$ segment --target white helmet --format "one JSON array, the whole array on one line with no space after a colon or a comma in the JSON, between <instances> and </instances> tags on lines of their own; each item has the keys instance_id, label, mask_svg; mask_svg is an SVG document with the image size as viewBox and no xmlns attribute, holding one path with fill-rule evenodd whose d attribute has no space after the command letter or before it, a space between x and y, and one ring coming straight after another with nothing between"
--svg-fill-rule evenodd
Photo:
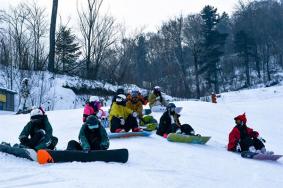
<instances>
[{"instance_id":1,"label":"white helmet","mask_svg":"<svg viewBox=\"0 0 283 188\"><path fill-rule=\"evenodd\" d=\"M160 91L161 90L160 86L155 86L154 89L156 91Z\"/></svg>"},{"instance_id":2,"label":"white helmet","mask_svg":"<svg viewBox=\"0 0 283 188\"><path fill-rule=\"evenodd\" d=\"M100 101L98 100L100 99L96 96L90 96L89 101L90 102Z\"/></svg>"},{"instance_id":3,"label":"white helmet","mask_svg":"<svg viewBox=\"0 0 283 188\"><path fill-rule=\"evenodd\" d=\"M43 116L43 113L40 109L36 108L38 109L33 109L30 113L31 118L35 117L36 116Z\"/></svg>"},{"instance_id":4,"label":"white helmet","mask_svg":"<svg viewBox=\"0 0 283 188\"><path fill-rule=\"evenodd\" d=\"M126 100L126 96L123 94L119 94L118 96L117 94L116 101L117 102L127 101Z\"/></svg>"}]
</instances>

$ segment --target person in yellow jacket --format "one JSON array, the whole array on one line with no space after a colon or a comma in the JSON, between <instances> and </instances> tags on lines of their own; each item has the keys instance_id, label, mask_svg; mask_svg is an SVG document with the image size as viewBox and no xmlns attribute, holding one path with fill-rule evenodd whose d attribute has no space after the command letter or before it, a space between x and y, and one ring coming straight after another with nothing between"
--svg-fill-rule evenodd
<instances>
[{"instance_id":1,"label":"person in yellow jacket","mask_svg":"<svg viewBox=\"0 0 283 188\"><path fill-rule=\"evenodd\" d=\"M132 90L131 94L127 97L127 101L126 106L135 112L137 112L138 116L137 117L139 126L145 126L147 130L151 130L149 131L155 130L158 124L157 125L157 120L154 119L153 116L148 115L144 116L143 111L143 105L141 100L139 96L139 91L133 90Z\"/></svg>"},{"instance_id":2,"label":"person in yellow jacket","mask_svg":"<svg viewBox=\"0 0 283 188\"><path fill-rule=\"evenodd\" d=\"M135 112L137 112L138 116L136 116L140 119L142 119L143 115L143 105L138 96L138 91L133 90L129 96L128 94L126 105L128 108Z\"/></svg>"},{"instance_id":3,"label":"person in yellow jacket","mask_svg":"<svg viewBox=\"0 0 283 188\"><path fill-rule=\"evenodd\" d=\"M135 112L130 109L126 107L126 97L124 94L120 94L116 96L115 101L112 105L109 116L110 124L110 131L113 132L117 133L122 132L128 132L131 128L133 132L138 132L142 131L142 129L138 127L138 125L136 117L138 116L137 112Z\"/></svg>"},{"instance_id":4,"label":"person in yellow jacket","mask_svg":"<svg viewBox=\"0 0 283 188\"><path fill-rule=\"evenodd\" d=\"M167 100L166 102L163 96L162 96L160 87L159 86L155 86L152 93L149 95L148 100L150 108L154 107L152 106L157 106L161 105L163 106L167 106Z\"/></svg>"}]
</instances>

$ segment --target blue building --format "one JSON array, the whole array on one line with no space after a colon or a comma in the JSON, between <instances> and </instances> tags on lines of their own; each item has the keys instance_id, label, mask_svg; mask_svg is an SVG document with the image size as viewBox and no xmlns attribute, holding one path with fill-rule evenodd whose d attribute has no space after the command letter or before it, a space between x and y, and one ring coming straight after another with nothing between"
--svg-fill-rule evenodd
<instances>
[{"instance_id":1,"label":"blue building","mask_svg":"<svg viewBox=\"0 0 283 188\"><path fill-rule=\"evenodd\" d=\"M17 94L17 92L7 89L3 88L0 87L0 111L14 111L15 109L15 94Z\"/></svg>"}]
</instances>

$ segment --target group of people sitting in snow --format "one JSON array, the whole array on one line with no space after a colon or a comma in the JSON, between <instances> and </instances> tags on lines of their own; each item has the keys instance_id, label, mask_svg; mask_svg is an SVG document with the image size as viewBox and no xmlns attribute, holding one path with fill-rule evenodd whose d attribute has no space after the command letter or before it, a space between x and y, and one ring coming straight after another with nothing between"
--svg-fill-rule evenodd
<instances>
[{"instance_id":1,"label":"group of people sitting in snow","mask_svg":"<svg viewBox=\"0 0 283 188\"><path fill-rule=\"evenodd\" d=\"M171 133L178 133L188 135L194 135L199 136L189 124L181 124L179 119L180 115L175 111L176 107L174 103L169 103L166 101L161 93L160 87L156 86L153 90L149 97L143 97L139 91L133 90L126 95L122 88L118 89L115 96L113 97L111 106L109 110L109 114L110 132L114 133L129 132L129 131L136 132L144 131L141 126L150 124L155 125L157 129L156 134L166 138ZM83 116L83 124L80 129L79 136L79 142L75 140L72 140L68 142L67 150L81 150L85 151L96 150L107 150L109 147L109 139L106 130L101 121L107 119L107 114L102 110L101 105L97 97L91 96L85 106ZM35 150L44 149L54 149L58 141L58 138L54 137L52 129L47 116L42 108L34 108L30 114L30 120L22 131L19 137L20 143L19 147L24 147L31 148ZM236 125L230 133L229 136L228 150L236 152L248 151L262 153L266 153L267 152L264 145L265 140L259 137L259 133L246 126L247 120L246 115L242 114L234 118ZM158 126L156 121L151 115L143 116L143 106L148 103L150 107L157 105L166 105L166 110L161 117Z\"/></svg>"}]
</instances>

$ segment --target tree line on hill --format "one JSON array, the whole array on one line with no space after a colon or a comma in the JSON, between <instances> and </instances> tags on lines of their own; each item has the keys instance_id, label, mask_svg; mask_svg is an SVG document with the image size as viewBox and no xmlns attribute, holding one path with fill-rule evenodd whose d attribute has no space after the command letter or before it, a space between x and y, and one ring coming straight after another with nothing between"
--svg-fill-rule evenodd
<instances>
[{"instance_id":1,"label":"tree line on hill","mask_svg":"<svg viewBox=\"0 0 283 188\"><path fill-rule=\"evenodd\" d=\"M113 17L101 13L101 8L104 0L87 0L87 6L77 7L77 14L79 31L75 31L66 23L61 22L57 28L55 38L55 63L48 63L48 44L47 44L49 24L46 10L35 3L23 3L9 10L0 12L0 67L8 88L13 89L15 76L26 77L27 71L41 71L48 70L58 74L75 75L87 79L96 79L106 81L115 84L131 83L149 89L156 85L161 86L164 91L174 96L190 98L199 98L208 94L251 87L261 84L270 85L279 82L283 66L283 1L271 0L261 0L238 3L234 12L230 16L224 12L220 13L215 7L207 5L198 13L186 15L179 15L162 23L156 32L147 32L139 31L134 34L127 34L125 27L115 21Z\"/></svg>"}]
</instances>

